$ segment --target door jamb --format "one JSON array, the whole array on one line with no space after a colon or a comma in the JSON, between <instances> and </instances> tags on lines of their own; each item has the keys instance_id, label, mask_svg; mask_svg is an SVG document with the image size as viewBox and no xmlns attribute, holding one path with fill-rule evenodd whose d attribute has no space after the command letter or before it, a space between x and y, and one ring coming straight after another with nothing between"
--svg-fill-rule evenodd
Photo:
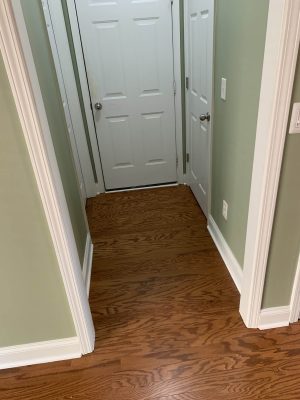
<instances>
[{"instance_id":1,"label":"door jamb","mask_svg":"<svg viewBox=\"0 0 300 400\"><path fill-rule=\"evenodd\" d=\"M93 197L99 192L101 183L95 182L93 170L86 135L77 88L76 81L69 44L61 1L55 0L40 0L41 2L47 27L49 40L59 84L71 141L73 153L79 176L81 176L85 185L86 197Z\"/></svg>"},{"instance_id":2,"label":"door jamb","mask_svg":"<svg viewBox=\"0 0 300 400\"><path fill-rule=\"evenodd\" d=\"M243 282L241 294L240 312L247 327L257 328L259 326L265 278L270 244L281 168L293 86L300 38L300 0L270 0L262 78L257 127L253 167L248 218L243 276Z\"/></svg>"},{"instance_id":3,"label":"door jamb","mask_svg":"<svg viewBox=\"0 0 300 400\"><path fill-rule=\"evenodd\" d=\"M70 217L55 154L42 98L40 91L38 106L35 94L40 90L23 16L20 0L1 0L0 5L0 47L18 113L43 206L60 269L77 336L80 342L81 353L85 354L94 350L95 333L86 291L82 276L81 267Z\"/></svg>"},{"instance_id":4,"label":"door jamb","mask_svg":"<svg viewBox=\"0 0 300 400\"><path fill-rule=\"evenodd\" d=\"M96 131L94 121L93 112L91 108L91 102L90 98L88 81L85 68L85 63L83 54L82 49L80 33L77 18L77 13L75 4L74 0L66 0L68 10L75 53L83 99L84 106L88 128L91 144L99 186L98 193L105 193L105 187L102 168L100 156L98 148L98 143ZM55 33L59 35L59 32L55 32Z\"/></svg>"},{"instance_id":5,"label":"door jamb","mask_svg":"<svg viewBox=\"0 0 300 400\"><path fill-rule=\"evenodd\" d=\"M173 5L170 1L170 3L173 8L173 35L174 57L174 77L176 90L175 97L175 125L177 165L177 175L178 183L185 183L183 171L182 137L182 115L181 92L181 59L180 48L181 44L180 39L180 0L173 0ZM91 109L89 91L88 81L86 73L83 53L82 48L76 8L74 0L67 0L67 4L73 38L74 45L78 67L81 86L82 88L86 114L89 121L89 129L95 130L93 116Z\"/></svg>"},{"instance_id":6,"label":"door jamb","mask_svg":"<svg viewBox=\"0 0 300 400\"><path fill-rule=\"evenodd\" d=\"M181 48L180 25L180 0L173 0L173 25L173 51L174 69L175 91L175 126L176 138L175 136L176 144L177 168L177 176L179 184L185 184L185 178L183 172L183 152L182 111L182 100L181 77Z\"/></svg>"},{"instance_id":7,"label":"door jamb","mask_svg":"<svg viewBox=\"0 0 300 400\"><path fill-rule=\"evenodd\" d=\"M190 185L190 160L187 160L187 154L191 155L190 154L190 149L189 120L188 116L189 104L189 99L187 86L185 81L185 105L186 127L185 125L186 133L185 138L186 150L186 154L184 155L186 159L186 181L187 185ZM189 0L184 0L184 51L185 73L185 79L188 78L189 62L188 58L189 48L188 29L187 31L188 23L188 4Z\"/></svg>"}]
</instances>

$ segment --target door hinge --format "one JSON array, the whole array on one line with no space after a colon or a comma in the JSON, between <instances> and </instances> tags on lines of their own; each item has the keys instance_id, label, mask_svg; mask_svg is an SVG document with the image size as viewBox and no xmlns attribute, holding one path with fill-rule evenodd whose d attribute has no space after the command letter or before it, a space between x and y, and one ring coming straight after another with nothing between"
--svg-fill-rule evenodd
<instances>
[{"instance_id":1,"label":"door hinge","mask_svg":"<svg viewBox=\"0 0 300 400\"><path fill-rule=\"evenodd\" d=\"M186 77L186 88L188 91L189 87L189 77Z\"/></svg>"},{"instance_id":2,"label":"door hinge","mask_svg":"<svg viewBox=\"0 0 300 400\"><path fill-rule=\"evenodd\" d=\"M176 94L176 89L177 91L176 82L174 79L173 82L173 90L175 96Z\"/></svg>"},{"instance_id":3,"label":"door hinge","mask_svg":"<svg viewBox=\"0 0 300 400\"><path fill-rule=\"evenodd\" d=\"M171 6L173 6L174 1L173 0L169 1L171 2Z\"/></svg>"},{"instance_id":4,"label":"door hinge","mask_svg":"<svg viewBox=\"0 0 300 400\"><path fill-rule=\"evenodd\" d=\"M190 156L188 152L186 155L186 163L189 163L190 159Z\"/></svg>"},{"instance_id":5,"label":"door hinge","mask_svg":"<svg viewBox=\"0 0 300 400\"><path fill-rule=\"evenodd\" d=\"M176 167L178 167L179 160L178 159L178 155L176 155Z\"/></svg>"}]
</instances>

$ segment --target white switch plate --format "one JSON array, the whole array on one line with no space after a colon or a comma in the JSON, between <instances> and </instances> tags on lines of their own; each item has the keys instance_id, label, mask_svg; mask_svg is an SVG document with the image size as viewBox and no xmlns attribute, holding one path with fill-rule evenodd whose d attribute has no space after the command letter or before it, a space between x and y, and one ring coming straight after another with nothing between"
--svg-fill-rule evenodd
<instances>
[{"instance_id":1,"label":"white switch plate","mask_svg":"<svg viewBox=\"0 0 300 400\"><path fill-rule=\"evenodd\" d=\"M223 78L221 80L221 99L225 101L226 99L227 82L227 79Z\"/></svg>"},{"instance_id":2,"label":"white switch plate","mask_svg":"<svg viewBox=\"0 0 300 400\"><path fill-rule=\"evenodd\" d=\"M227 221L228 215L228 204L224 199L223 201L223 205L222 214L225 220Z\"/></svg>"},{"instance_id":3,"label":"white switch plate","mask_svg":"<svg viewBox=\"0 0 300 400\"><path fill-rule=\"evenodd\" d=\"M290 126L289 131L290 134L293 134L300 133L300 103L294 103L292 113Z\"/></svg>"}]
</instances>

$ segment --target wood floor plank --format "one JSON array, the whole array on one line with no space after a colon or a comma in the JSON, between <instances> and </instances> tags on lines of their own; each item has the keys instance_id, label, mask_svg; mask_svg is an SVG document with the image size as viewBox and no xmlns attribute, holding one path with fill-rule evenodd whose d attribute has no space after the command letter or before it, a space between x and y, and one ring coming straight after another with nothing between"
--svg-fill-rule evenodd
<instances>
[{"instance_id":1,"label":"wood floor plank","mask_svg":"<svg viewBox=\"0 0 300 400\"><path fill-rule=\"evenodd\" d=\"M289 327L264 331L245 328L238 311L239 294L206 228L206 220L188 187L179 186L101 195L88 201L87 212L95 249L90 296L90 301L96 332L96 351L79 359L0 371L0 399L7 400L67 400L255 400L300 400L300 327L297 323Z\"/></svg>"}]
</instances>

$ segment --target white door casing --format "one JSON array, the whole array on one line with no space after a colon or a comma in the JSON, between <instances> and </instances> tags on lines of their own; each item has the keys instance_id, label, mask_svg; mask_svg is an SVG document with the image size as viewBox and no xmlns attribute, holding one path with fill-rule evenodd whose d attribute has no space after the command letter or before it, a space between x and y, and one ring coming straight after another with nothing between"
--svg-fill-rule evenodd
<instances>
[{"instance_id":1,"label":"white door casing","mask_svg":"<svg viewBox=\"0 0 300 400\"><path fill-rule=\"evenodd\" d=\"M207 114L211 115L212 105L213 71L213 34L214 12L213 3L209 0L189 0L187 4L186 20L187 50L186 64L188 81L187 94L187 132L189 143L189 180L190 186L206 217L208 212L209 183L210 171L210 149L211 121L205 120L201 122L200 117Z\"/></svg>"},{"instance_id":2,"label":"white door casing","mask_svg":"<svg viewBox=\"0 0 300 400\"><path fill-rule=\"evenodd\" d=\"M250 328L280 326L285 326L284 313L280 317L281 321L276 320L277 307L261 310L269 251L275 212L285 142L293 87L299 47L300 33L300 0L270 0L260 94L253 165L249 208L243 272L243 281L240 305L240 312L246 326ZM297 274L292 293L290 304L290 322L295 322L298 318L297 305L300 306L297 299L297 293L300 289L299 274ZM279 307L283 312L285 307Z\"/></svg>"},{"instance_id":3,"label":"white door casing","mask_svg":"<svg viewBox=\"0 0 300 400\"><path fill-rule=\"evenodd\" d=\"M54 32L51 18L48 6L48 2L45 0L41 0L41 4L43 9L49 40L59 86L63 108L67 126L71 148L77 175L78 182L81 194L82 200L85 203L88 196L84 171L81 166L80 151L81 147L78 144L77 139L82 137L82 132L78 132L78 120L76 126L73 122L71 112L71 106L68 100L68 96L63 74L62 71L62 66L57 47L57 41ZM78 96L73 96L72 99L79 102ZM64 54L68 53L64 48ZM77 114L80 119L81 113ZM62 4L59 2L60 8ZM79 135L75 136L77 132Z\"/></svg>"},{"instance_id":4,"label":"white door casing","mask_svg":"<svg viewBox=\"0 0 300 400\"><path fill-rule=\"evenodd\" d=\"M51 137L45 109L41 93L20 0L3 0L0 4L0 44L1 50L23 131L46 217L53 242L76 331L76 335L80 340L80 353L84 354L94 351L95 333L86 291L82 277L81 264L79 259L74 235Z\"/></svg>"},{"instance_id":5,"label":"white door casing","mask_svg":"<svg viewBox=\"0 0 300 400\"><path fill-rule=\"evenodd\" d=\"M167 0L139 1L126 0L110 2L99 1L87 3L76 0L79 21L90 89L92 104L101 103L102 110L94 110L95 121L96 125L106 189L111 189L177 182L176 162L173 55L171 2Z\"/></svg>"},{"instance_id":6,"label":"white door casing","mask_svg":"<svg viewBox=\"0 0 300 400\"><path fill-rule=\"evenodd\" d=\"M41 0L47 27L50 44L60 88L66 118L71 141L73 154L80 183L80 188L84 185L85 195L84 199L95 196L101 189L101 184L97 183L94 176L91 157L89 153L88 141L86 135L76 82L76 80L69 43L61 0Z\"/></svg>"}]
</instances>

